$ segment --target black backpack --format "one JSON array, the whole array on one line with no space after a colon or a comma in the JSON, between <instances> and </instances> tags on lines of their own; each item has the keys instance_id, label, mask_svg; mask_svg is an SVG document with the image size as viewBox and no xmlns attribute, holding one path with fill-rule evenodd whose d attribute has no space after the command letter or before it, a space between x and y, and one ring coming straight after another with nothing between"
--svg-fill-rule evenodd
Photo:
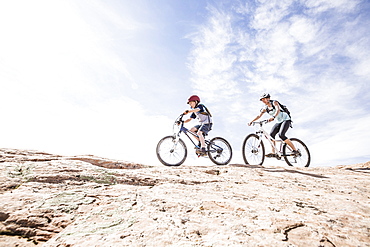
<instances>
[{"instance_id":1,"label":"black backpack","mask_svg":"<svg viewBox=\"0 0 370 247\"><path fill-rule=\"evenodd\" d=\"M211 113L210 112L204 104L198 104L201 105L204 107L205 111L206 112L201 112L201 114L208 115L211 117L212 117Z\"/></svg>"},{"instance_id":2,"label":"black backpack","mask_svg":"<svg viewBox=\"0 0 370 247\"><path fill-rule=\"evenodd\" d=\"M280 109L282 112L286 112L291 119L291 115L290 112L286 106L282 104L278 101L277 101L280 107ZM270 101L272 106L275 110L275 107L273 103L275 101L271 100Z\"/></svg>"}]
</instances>

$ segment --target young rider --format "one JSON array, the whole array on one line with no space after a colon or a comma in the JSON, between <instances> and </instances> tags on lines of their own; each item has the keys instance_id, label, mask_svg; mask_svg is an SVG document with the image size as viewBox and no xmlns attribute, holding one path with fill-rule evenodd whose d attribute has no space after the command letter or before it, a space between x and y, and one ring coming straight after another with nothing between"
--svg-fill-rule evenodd
<instances>
[{"instance_id":1,"label":"young rider","mask_svg":"<svg viewBox=\"0 0 370 247\"><path fill-rule=\"evenodd\" d=\"M276 123L273 127L270 133L270 135L274 140L277 133L279 133L279 137L287 144L293 149L293 154L299 154L292 142L286 136L287 131L291 125L291 119L287 113L282 111L281 110L278 102L270 99L270 95L266 93L261 95L260 99L265 105L260 114L247 125L251 126L253 122L257 120L266 112L272 116L269 120L270 122L276 119ZM266 157L276 157L275 150L273 149L273 153L267 154Z\"/></svg>"},{"instance_id":2,"label":"young rider","mask_svg":"<svg viewBox=\"0 0 370 247\"><path fill-rule=\"evenodd\" d=\"M191 108L191 110L187 110L183 113L186 114L191 113L190 118L186 120L185 119L185 123L189 122L193 119L198 118L200 124L193 127L190 131L195 132L196 132L199 137L199 141L201 146L197 151L198 154L205 154L206 152L206 146L204 136L208 134L212 127L212 119L210 114L207 109L204 105L200 104L200 98L196 95L192 95L188 100L187 104L189 104Z\"/></svg>"}]
</instances>

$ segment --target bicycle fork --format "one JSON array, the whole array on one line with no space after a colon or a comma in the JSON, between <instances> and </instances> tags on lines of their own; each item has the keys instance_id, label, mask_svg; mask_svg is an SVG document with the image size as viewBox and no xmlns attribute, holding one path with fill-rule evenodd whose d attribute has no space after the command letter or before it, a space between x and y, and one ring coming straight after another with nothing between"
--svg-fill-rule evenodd
<instances>
[{"instance_id":1,"label":"bicycle fork","mask_svg":"<svg viewBox=\"0 0 370 247\"><path fill-rule=\"evenodd\" d=\"M180 135L174 134L173 137L173 146L170 150L170 153L173 153L176 148L177 144L178 145L180 137L178 136Z\"/></svg>"}]
</instances>

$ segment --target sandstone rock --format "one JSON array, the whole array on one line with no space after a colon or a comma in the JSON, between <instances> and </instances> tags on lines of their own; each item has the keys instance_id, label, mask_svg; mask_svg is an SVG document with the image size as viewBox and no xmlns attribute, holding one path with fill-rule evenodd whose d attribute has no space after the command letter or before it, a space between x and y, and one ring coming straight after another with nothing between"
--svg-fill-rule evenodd
<instances>
[{"instance_id":1,"label":"sandstone rock","mask_svg":"<svg viewBox=\"0 0 370 247\"><path fill-rule=\"evenodd\" d=\"M25 150L0 149L1 158L0 163L0 246L194 246L370 246L370 162L348 166L317 168L299 168L289 167L280 162L275 167L261 167L236 164L225 166L184 166L179 167L149 166L91 156L66 157Z\"/></svg>"}]
</instances>

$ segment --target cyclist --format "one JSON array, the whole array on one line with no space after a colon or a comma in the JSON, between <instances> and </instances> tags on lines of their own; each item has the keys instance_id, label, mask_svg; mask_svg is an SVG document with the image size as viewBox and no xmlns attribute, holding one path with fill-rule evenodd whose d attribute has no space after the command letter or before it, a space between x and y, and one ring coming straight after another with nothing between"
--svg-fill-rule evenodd
<instances>
[{"instance_id":1,"label":"cyclist","mask_svg":"<svg viewBox=\"0 0 370 247\"><path fill-rule=\"evenodd\" d=\"M247 125L251 126L253 122L257 120L266 112L272 116L269 120L269 122L276 120L276 124L273 127L269 135L274 139L277 133L279 133L279 137L288 145L293 149L293 154L299 154L295 147L293 143L286 137L286 133L291 125L291 119L287 113L282 111L280 107L278 102L274 100L270 100L270 94L265 93L260 96L260 100L265 104L265 107L261 109L261 113ZM267 154L266 157L276 157L275 150L273 147L273 153Z\"/></svg>"},{"instance_id":2,"label":"cyclist","mask_svg":"<svg viewBox=\"0 0 370 247\"><path fill-rule=\"evenodd\" d=\"M206 146L204 136L208 134L208 133L212 128L212 117L207 108L202 104L200 104L200 99L197 95L193 95L189 97L187 104L189 104L191 108L191 110L187 110L183 113L186 114L191 113L190 118L184 121L185 123L189 122L193 119L198 118L200 124L193 127L189 131L196 132L199 137L198 141L200 142L200 149L197 149L196 153L198 154L205 155L206 153Z\"/></svg>"}]
</instances>

